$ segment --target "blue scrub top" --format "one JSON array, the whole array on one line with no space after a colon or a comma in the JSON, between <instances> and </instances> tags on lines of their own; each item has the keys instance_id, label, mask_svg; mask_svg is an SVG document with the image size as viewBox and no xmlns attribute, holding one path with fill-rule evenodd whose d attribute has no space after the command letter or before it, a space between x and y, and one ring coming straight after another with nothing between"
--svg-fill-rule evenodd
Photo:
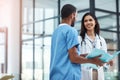
<instances>
[{"instance_id":1,"label":"blue scrub top","mask_svg":"<svg viewBox=\"0 0 120 80\"><path fill-rule=\"evenodd\" d=\"M66 24L60 24L59 26L54 32L52 36L51 49L51 55L50 70L50 80L80 80L81 74L80 68L80 64L76 64L71 62L69 58L69 55L68 50L75 46L77 46L78 50L78 54L79 53L79 49L78 45L79 45L78 39L78 35L77 30L70 26Z\"/></svg>"}]
</instances>

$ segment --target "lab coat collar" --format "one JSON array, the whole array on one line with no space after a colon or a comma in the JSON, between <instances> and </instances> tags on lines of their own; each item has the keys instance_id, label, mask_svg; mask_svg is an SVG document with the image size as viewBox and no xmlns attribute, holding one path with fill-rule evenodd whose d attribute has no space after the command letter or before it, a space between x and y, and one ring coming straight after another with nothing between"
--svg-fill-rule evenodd
<instances>
[{"instance_id":1,"label":"lab coat collar","mask_svg":"<svg viewBox=\"0 0 120 80\"><path fill-rule=\"evenodd\" d=\"M88 39L93 42L93 41L87 34L86 32L85 34L85 38ZM96 33L95 40L95 41L99 39L98 33L97 35Z\"/></svg>"}]
</instances>

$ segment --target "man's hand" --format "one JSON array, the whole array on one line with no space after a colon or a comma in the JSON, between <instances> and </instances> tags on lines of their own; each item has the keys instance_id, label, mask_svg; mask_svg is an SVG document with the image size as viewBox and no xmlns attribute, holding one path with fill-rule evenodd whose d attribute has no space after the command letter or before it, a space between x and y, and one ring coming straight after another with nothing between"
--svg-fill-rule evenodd
<instances>
[{"instance_id":1,"label":"man's hand","mask_svg":"<svg viewBox=\"0 0 120 80\"><path fill-rule=\"evenodd\" d=\"M98 56L94 58L91 58L93 64L95 64L99 66L103 66L104 64L99 58L101 57L99 56Z\"/></svg>"},{"instance_id":2,"label":"man's hand","mask_svg":"<svg viewBox=\"0 0 120 80\"><path fill-rule=\"evenodd\" d=\"M81 54L79 55L85 57L89 54L87 53L83 54Z\"/></svg>"}]
</instances>

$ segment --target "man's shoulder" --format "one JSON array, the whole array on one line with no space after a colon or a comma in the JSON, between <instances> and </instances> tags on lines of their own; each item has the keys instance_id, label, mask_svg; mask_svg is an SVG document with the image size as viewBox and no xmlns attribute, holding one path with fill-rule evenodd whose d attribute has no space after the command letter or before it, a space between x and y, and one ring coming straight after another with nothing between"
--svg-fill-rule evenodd
<instances>
[{"instance_id":1,"label":"man's shoulder","mask_svg":"<svg viewBox=\"0 0 120 80\"><path fill-rule=\"evenodd\" d=\"M63 29L61 30L66 31L77 32L77 30L73 27L72 27L69 25L62 25L64 26L60 26L59 29Z\"/></svg>"}]
</instances>

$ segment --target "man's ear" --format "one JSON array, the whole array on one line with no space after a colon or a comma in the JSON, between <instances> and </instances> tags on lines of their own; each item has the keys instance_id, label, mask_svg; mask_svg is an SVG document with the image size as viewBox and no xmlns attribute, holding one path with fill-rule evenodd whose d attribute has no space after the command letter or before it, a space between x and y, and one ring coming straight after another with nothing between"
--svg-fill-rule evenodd
<instances>
[{"instance_id":1,"label":"man's ear","mask_svg":"<svg viewBox=\"0 0 120 80\"><path fill-rule=\"evenodd\" d=\"M73 14L72 14L67 17L70 19L74 18L73 17Z\"/></svg>"},{"instance_id":2,"label":"man's ear","mask_svg":"<svg viewBox=\"0 0 120 80\"><path fill-rule=\"evenodd\" d=\"M74 13L73 13L68 17L72 19L74 18L76 14Z\"/></svg>"},{"instance_id":3,"label":"man's ear","mask_svg":"<svg viewBox=\"0 0 120 80\"><path fill-rule=\"evenodd\" d=\"M71 15L73 20L74 16L75 18L75 13L73 13Z\"/></svg>"}]
</instances>

